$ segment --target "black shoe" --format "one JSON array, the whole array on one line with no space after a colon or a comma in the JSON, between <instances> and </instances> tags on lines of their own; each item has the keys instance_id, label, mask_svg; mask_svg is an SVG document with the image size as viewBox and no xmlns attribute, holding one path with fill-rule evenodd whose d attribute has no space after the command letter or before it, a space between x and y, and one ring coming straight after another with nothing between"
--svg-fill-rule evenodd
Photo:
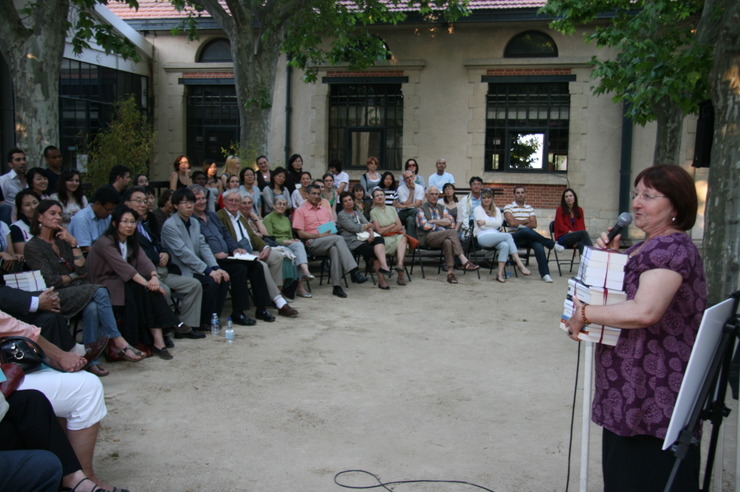
<instances>
[{"instance_id":1,"label":"black shoe","mask_svg":"<svg viewBox=\"0 0 740 492\"><path fill-rule=\"evenodd\" d=\"M275 320L274 316L273 316L264 308L260 309L258 309L255 314L255 317L260 320L267 322L274 322Z\"/></svg>"},{"instance_id":2,"label":"black shoe","mask_svg":"<svg viewBox=\"0 0 740 492\"><path fill-rule=\"evenodd\" d=\"M390 270L380 268L378 271L380 273L389 277L393 274L392 273Z\"/></svg>"},{"instance_id":3,"label":"black shoe","mask_svg":"<svg viewBox=\"0 0 740 492\"><path fill-rule=\"evenodd\" d=\"M346 294L340 286L334 286L333 289L333 295L334 295L341 298L346 298L347 296Z\"/></svg>"},{"instance_id":4,"label":"black shoe","mask_svg":"<svg viewBox=\"0 0 740 492\"><path fill-rule=\"evenodd\" d=\"M231 317L233 324L236 324L244 326L252 326L256 324L255 320L247 316L242 313L233 313Z\"/></svg>"},{"instance_id":5,"label":"black shoe","mask_svg":"<svg viewBox=\"0 0 740 492\"><path fill-rule=\"evenodd\" d=\"M368 279L367 277L361 274L356 270L352 272L351 273L351 281L352 283L361 284L367 281Z\"/></svg>"},{"instance_id":6,"label":"black shoe","mask_svg":"<svg viewBox=\"0 0 740 492\"><path fill-rule=\"evenodd\" d=\"M165 346L161 349L155 348L157 347L152 346L152 352L159 357L164 360L171 360L174 358L173 357L169 352Z\"/></svg>"},{"instance_id":7,"label":"black shoe","mask_svg":"<svg viewBox=\"0 0 740 492\"><path fill-rule=\"evenodd\" d=\"M201 331L203 332L207 332L211 331L211 328L210 323L204 323L197 327L194 327L193 330Z\"/></svg>"},{"instance_id":8,"label":"black shoe","mask_svg":"<svg viewBox=\"0 0 740 492\"><path fill-rule=\"evenodd\" d=\"M166 348L174 348L175 345L170 336L164 334L163 339Z\"/></svg>"},{"instance_id":9,"label":"black shoe","mask_svg":"<svg viewBox=\"0 0 740 492\"><path fill-rule=\"evenodd\" d=\"M176 339L181 339L185 338L190 339L200 339L205 338L206 335L203 333L197 332L191 329L191 331L183 333L175 332L174 335ZM171 346L167 342L169 339L168 335L164 337L166 348L174 348L174 345L170 339Z\"/></svg>"}]
</instances>

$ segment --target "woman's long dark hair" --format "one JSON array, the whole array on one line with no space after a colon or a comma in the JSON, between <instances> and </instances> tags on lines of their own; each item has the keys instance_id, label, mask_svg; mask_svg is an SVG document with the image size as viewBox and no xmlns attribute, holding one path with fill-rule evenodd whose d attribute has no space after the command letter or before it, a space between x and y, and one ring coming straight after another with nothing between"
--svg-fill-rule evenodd
<instances>
[{"instance_id":1,"label":"woman's long dark hair","mask_svg":"<svg viewBox=\"0 0 740 492\"><path fill-rule=\"evenodd\" d=\"M271 171L270 182L270 189L274 190L276 185L275 180L275 176L282 173L284 176L285 180L281 186L281 192L285 190L287 183L288 174L286 169L282 167L278 167Z\"/></svg>"},{"instance_id":2,"label":"woman's long dark hair","mask_svg":"<svg viewBox=\"0 0 740 492\"><path fill-rule=\"evenodd\" d=\"M569 191L573 193L574 197L573 211L573 215L575 219L581 218L580 210L578 203L578 198L576 192L571 188L566 188L563 192L561 196L561 202L560 206L563 213L566 217L570 216L570 210L567 205L565 199L565 194Z\"/></svg>"},{"instance_id":3,"label":"woman's long dark hair","mask_svg":"<svg viewBox=\"0 0 740 492\"><path fill-rule=\"evenodd\" d=\"M446 189L450 187L454 190L455 188L454 184L450 183L445 183L443 186L443 190L442 188L443 193L442 198L443 196L444 203L448 204L449 203L448 198L445 193ZM452 201L454 202L458 202L458 198L454 193L452 196Z\"/></svg>"},{"instance_id":4,"label":"woman's long dark hair","mask_svg":"<svg viewBox=\"0 0 740 492\"><path fill-rule=\"evenodd\" d=\"M388 190L395 190L397 189L397 185L394 174L392 173L387 171L382 174L381 179L379 186L380 188L385 189L385 178L389 175L391 176L392 180L391 186Z\"/></svg>"},{"instance_id":5,"label":"woman's long dark hair","mask_svg":"<svg viewBox=\"0 0 740 492\"><path fill-rule=\"evenodd\" d=\"M63 171L57 183L57 194L59 202L63 205L63 208L67 206L69 202L68 192L66 186L66 182L72 179L76 174L80 180L80 183L77 189L72 194L74 201L78 204L80 208L84 208L83 201L83 189L81 175L77 169L71 168Z\"/></svg>"},{"instance_id":6,"label":"woman's long dark hair","mask_svg":"<svg viewBox=\"0 0 740 492\"><path fill-rule=\"evenodd\" d=\"M137 222L140 216L133 210L125 206L120 206L111 215L110 225L103 235L110 238L122 254L120 248L118 234L118 226L123 216L128 213L132 214L132 215ZM137 234L135 233L127 238L126 243L128 254L128 258L134 257L138 254L139 244Z\"/></svg>"}]
</instances>

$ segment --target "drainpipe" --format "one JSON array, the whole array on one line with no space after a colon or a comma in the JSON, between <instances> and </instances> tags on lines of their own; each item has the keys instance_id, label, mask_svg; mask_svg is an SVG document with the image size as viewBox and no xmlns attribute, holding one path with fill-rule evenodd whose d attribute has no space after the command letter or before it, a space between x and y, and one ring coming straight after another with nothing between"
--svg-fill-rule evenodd
<instances>
[{"instance_id":1,"label":"drainpipe","mask_svg":"<svg viewBox=\"0 0 740 492\"><path fill-rule=\"evenodd\" d=\"M285 123L284 162L286 167L290 155L291 127L291 118L292 108L291 104L292 94L292 67L290 64L291 57L288 55L288 63L286 69L286 93L285 116Z\"/></svg>"},{"instance_id":2,"label":"drainpipe","mask_svg":"<svg viewBox=\"0 0 740 492\"><path fill-rule=\"evenodd\" d=\"M620 167L619 186L619 213L629 211L630 203L631 177L632 165L633 129L633 122L627 115L628 107L627 103L623 103L623 109L621 143Z\"/></svg>"}]
</instances>

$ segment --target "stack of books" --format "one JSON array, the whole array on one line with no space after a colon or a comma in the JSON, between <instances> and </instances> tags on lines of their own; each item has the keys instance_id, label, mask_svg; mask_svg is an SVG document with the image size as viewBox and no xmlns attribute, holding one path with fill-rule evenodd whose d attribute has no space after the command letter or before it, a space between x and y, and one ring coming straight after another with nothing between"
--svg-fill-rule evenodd
<instances>
[{"instance_id":1,"label":"stack of books","mask_svg":"<svg viewBox=\"0 0 740 492\"><path fill-rule=\"evenodd\" d=\"M568 291L564 304L564 309L560 322L561 329L567 330L565 323L575 311L573 299L577 298L580 302L595 305L606 305L618 303L626 300L626 295L623 290L624 268L628 260L628 255L614 250L604 250L591 247L586 247L583 254L577 277L570 279L568 283ZM580 340L615 346L620 336L621 329L603 325L585 325L579 336Z\"/></svg>"}]
</instances>

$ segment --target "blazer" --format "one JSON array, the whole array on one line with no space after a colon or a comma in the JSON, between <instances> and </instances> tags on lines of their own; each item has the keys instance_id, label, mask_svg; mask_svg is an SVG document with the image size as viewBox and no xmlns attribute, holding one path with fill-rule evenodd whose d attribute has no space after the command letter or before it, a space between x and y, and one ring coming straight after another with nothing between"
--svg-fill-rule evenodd
<instances>
[{"instance_id":1,"label":"blazer","mask_svg":"<svg viewBox=\"0 0 740 492\"><path fill-rule=\"evenodd\" d=\"M209 274L212 268L218 268L218 264L205 239L200 231L200 225L196 218L191 216L189 230L185 225L179 214L175 213L163 223L161 239L163 244L169 251L172 263L180 268L182 276L191 277L195 274Z\"/></svg>"},{"instance_id":2,"label":"blazer","mask_svg":"<svg viewBox=\"0 0 740 492\"><path fill-rule=\"evenodd\" d=\"M261 237L254 233L253 229L248 225L245 217L241 215L239 219L245 232L246 230L254 251L259 252L267 245ZM226 228L233 239L236 240L237 236L232 222L227 211L224 208L215 213Z\"/></svg>"}]
</instances>

